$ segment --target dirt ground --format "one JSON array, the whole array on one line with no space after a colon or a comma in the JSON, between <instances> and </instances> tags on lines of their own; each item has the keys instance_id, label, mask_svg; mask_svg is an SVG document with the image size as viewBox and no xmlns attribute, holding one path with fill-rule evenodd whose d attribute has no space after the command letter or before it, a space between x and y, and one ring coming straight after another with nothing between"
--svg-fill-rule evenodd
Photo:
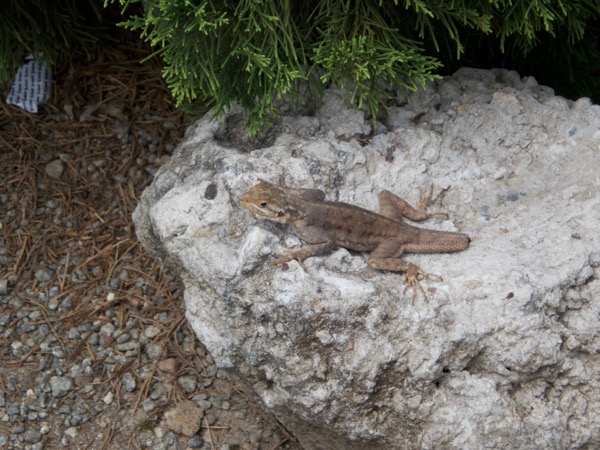
<instances>
[{"instance_id":1,"label":"dirt ground","mask_svg":"<svg viewBox=\"0 0 600 450\"><path fill-rule=\"evenodd\" d=\"M5 292L0 294L0 448L57 448L118 449L132 448L279 449L299 448L295 442L273 417L265 413L252 395L224 371L217 369L185 321L181 283L165 275L137 241L131 218L137 200L159 166L167 161L193 120L177 109L161 77L161 61L155 58L140 65L139 61L150 53L149 49L130 34L93 63L75 57L66 65L54 68L51 99L34 115L0 102L0 283L6 282ZM199 429L189 431L166 418L187 399L195 403ZM8 86L2 86L3 99Z\"/></svg>"}]
</instances>

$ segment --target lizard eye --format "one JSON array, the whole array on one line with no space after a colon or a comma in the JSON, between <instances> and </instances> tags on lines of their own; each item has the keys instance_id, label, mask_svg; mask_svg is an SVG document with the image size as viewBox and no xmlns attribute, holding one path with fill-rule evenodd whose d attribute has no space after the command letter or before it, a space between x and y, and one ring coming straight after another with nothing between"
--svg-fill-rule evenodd
<instances>
[{"instance_id":1,"label":"lizard eye","mask_svg":"<svg viewBox=\"0 0 600 450\"><path fill-rule=\"evenodd\" d=\"M265 208L267 206L267 202L265 201L261 201L259 204L259 205L261 208Z\"/></svg>"}]
</instances>

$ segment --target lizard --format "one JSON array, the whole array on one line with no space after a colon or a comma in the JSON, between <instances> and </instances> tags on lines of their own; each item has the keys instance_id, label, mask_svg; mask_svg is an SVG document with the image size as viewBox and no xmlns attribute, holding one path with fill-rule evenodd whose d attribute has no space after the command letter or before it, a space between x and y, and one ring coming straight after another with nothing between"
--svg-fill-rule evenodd
<instances>
[{"instance_id":1,"label":"lizard","mask_svg":"<svg viewBox=\"0 0 600 450\"><path fill-rule=\"evenodd\" d=\"M371 268L405 273L405 292L411 286L416 297L417 288L427 298L418 276L433 276L422 270L415 264L399 259L406 252L429 253L443 253L460 251L469 247L470 239L466 234L420 228L404 222L404 217L418 222L440 214L447 217L444 213L427 213L427 208L436 201L439 195L432 199L433 183L427 197L421 189L416 209L389 190L383 190L379 195L379 214L348 203L325 201L325 192L317 189L296 189L279 186L260 180L239 199L243 207L260 217L288 225L299 238L311 245L288 251L271 263L284 263L295 259L301 264L307 258L324 254L335 247L341 247L357 251L369 251L368 264Z\"/></svg>"}]
</instances>

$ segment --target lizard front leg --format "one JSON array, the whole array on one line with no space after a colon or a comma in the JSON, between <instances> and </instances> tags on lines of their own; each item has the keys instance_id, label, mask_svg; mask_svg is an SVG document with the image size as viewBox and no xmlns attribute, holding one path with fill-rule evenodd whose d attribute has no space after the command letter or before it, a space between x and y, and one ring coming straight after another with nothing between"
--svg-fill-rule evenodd
<instances>
[{"instance_id":1,"label":"lizard front leg","mask_svg":"<svg viewBox=\"0 0 600 450\"><path fill-rule=\"evenodd\" d=\"M420 187L419 192L419 199L416 208L412 206L402 198L386 190L382 191L379 195L380 214L391 219L401 221L406 217L414 221L422 221L435 216L447 218L447 214L440 212L432 213L428 213L427 209L430 205L434 204L445 191L443 189L437 196L433 197L433 183L427 196Z\"/></svg>"},{"instance_id":2,"label":"lizard front leg","mask_svg":"<svg viewBox=\"0 0 600 450\"><path fill-rule=\"evenodd\" d=\"M386 239L377 246L371 253L368 259L368 265L375 269L401 272L405 272L405 283L404 294L409 288L413 288L413 301L416 296L417 289L421 292L427 301L427 296L418 278L419 275L424 276L434 276L441 280L440 276L425 272L414 264L398 258L404 253L405 243L398 239Z\"/></svg>"},{"instance_id":3,"label":"lizard front leg","mask_svg":"<svg viewBox=\"0 0 600 450\"><path fill-rule=\"evenodd\" d=\"M272 262L274 264L278 264L290 261L296 259L300 264L306 259L313 256L318 256L323 254L332 249L335 245L335 238L333 234L317 226L312 225L308 225L301 220L292 224L292 229L296 235L305 241L313 245L306 246L300 249L294 250L289 250Z\"/></svg>"}]
</instances>

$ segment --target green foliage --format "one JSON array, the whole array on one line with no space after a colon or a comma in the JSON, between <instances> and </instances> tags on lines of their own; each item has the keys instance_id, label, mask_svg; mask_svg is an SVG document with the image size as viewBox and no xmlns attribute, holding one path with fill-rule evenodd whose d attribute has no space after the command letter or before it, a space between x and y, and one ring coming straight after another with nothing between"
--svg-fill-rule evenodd
<instances>
[{"instance_id":1,"label":"green foliage","mask_svg":"<svg viewBox=\"0 0 600 450\"><path fill-rule=\"evenodd\" d=\"M433 44L435 49L439 51L439 39L443 40L446 46L455 45L457 59L464 50L460 37L460 30L464 28L477 30L482 33L488 33L491 31L492 5L493 1L482 1L477 4L467 1L437 1L405 0L406 9L412 8L414 12L410 20L414 20L419 39L429 39ZM396 15L394 19L399 21L402 19Z\"/></svg>"},{"instance_id":2,"label":"green foliage","mask_svg":"<svg viewBox=\"0 0 600 450\"><path fill-rule=\"evenodd\" d=\"M14 71L29 53L42 57L51 63L68 56L78 49L82 49L90 59L95 56L95 47L101 33L100 21L102 6L101 0L68 0L58 1L32 0L3 0L0 4L0 82L10 81L14 75Z\"/></svg>"},{"instance_id":3,"label":"green foliage","mask_svg":"<svg viewBox=\"0 0 600 450\"><path fill-rule=\"evenodd\" d=\"M352 101L361 106L365 105L374 116L386 98L386 85L412 89L435 77L432 72L439 65L434 58L424 55L415 41L406 38L398 30L387 25L380 12L382 6L370 0L350 2L344 0L295 2L290 0L242 0L234 1L188 0L184 2L169 0L146 1L146 15L133 17L123 25L140 30L143 37L158 48L157 52L165 60L164 76L179 104L197 99L221 112L234 101L241 104L249 113L249 125L254 132L277 113L276 101L286 95L299 97L322 91L322 83L330 82L353 88Z\"/></svg>"},{"instance_id":4,"label":"green foliage","mask_svg":"<svg viewBox=\"0 0 600 450\"><path fill-rule=\"evenodd\" d=\"M311 0L300 2L289 0L146 0L146 15L133 17L124 24L139 31L154 46L165 61L164 75L178 103L200 100L220 113L233 102L241 104L249 113L249 125L254 132L277 113L276 100L288 94L300 98L309 93L320 92L327 83L349 88L351 102L368 110L374 118L390 97L390 88L412 90L436 77L442 62L452 66L464 55L471 56L477 49L467 47L478 40L487 46L483 58L505 52L525 58L543 44L562 38L569 45L561 51L569 53L590 33L586 24L600 16L600 0ZM566 60L573 62L591 55L580 51L578 57ZM119 0L125 6L136 1Z\"/></svg>"},{"instance_id":5,"label":"green foliage","mask_svg":"<svg viewBox=\"0 0 600 450\"><path fill-rule=\"evenodd\" d=\"M553 39L559 34L567 39L568 45L574 45L584 37L586 24L590 19L597 18L600 13L600 2L596 0L505 0L500 2L503 21L497 30L500 38L500 47L504 52L507 40L511 40L513 49L525 53L530 51L544 38L542 32L548 33Z\"/></svg>"},{"instance_id":6,"label":"green foliage","mask_svg":"<svg viewBox=\"0 0 600 450\"><path fill-rule=\"evenodd\" d=\"M571 1L549 0L505 0L489 3L494 9L490 10L493 17L492 24L492 32L488 34L473 33L466 29L460 29L459 38L464 44L465 51L459 60L442 51L436 55L444 65L446 74L453 73L459 66L490 67L503 67L516 70L522 75L532 75L542 84L553 87L558 94L568 98L591 97L593 101L600 102L600 0L575 0ZM429 42L428 48L434 52L434 45Z\"/></svg>"},{"instance_id":7,"label":"green foliage","mask_svg":"<svg viewBox=\"0 0 600 450\"><path fill-rule=\"evenodd\" d=\"M146 17L136 16L123 24L129 28L141 30L142 37L159 48L157 52L165 61L164 76L178 104L198 99L210 106L215 106L219 114L234 101L242 105L250 113L252 128L257 131L259 124L269 123L269 117L276 113L275 101L287 94L297 95L300 81L306 80L308 64L293 19L291 1L195 1L191 0L181 1L154 0L146 2Z\"/></svg>"},{"instance_id":8,"label":"green foliage","mask_svg":"<svg viewBox=\"0 0 600 450\"><path fill-rule=\"evenodd\" d=\"M559 92L588 95L600 99L600 52L598 45L600 30L600 0L182 0L104 0L105 4L120 3L124 12L143 11L122 22L126 27L138 30L164 60L164 76L178 104L199 102L221 113L233 102L241 104L248 112L248 123L254 132L277 114L278 100L285 96L303 100L323 92L323 87L330 83L348 88L350 101L367 110L374 117L385 105L394 89L413 90L447 70L452 71L462 65L515 68L523 75L533 74L539 81L551 83ZM99 0L68 0L61 2L46 2L42 0L4 0L0 12L0 80L7 80L25 52L42 51L50 62L72 53L75 47L82 47L92 56L97 37L98 27L90 27L89 12L98 16L96 7Z\"/></svg>"},{"instance_id":9,"label":"green foliage","mask_svg":"<svg viewBox=\"0 0 600 450\"><path fill-rule=\"evenodd\" d=\"M416 42L405 37L396 29L387 26L376 3L367 1L351 3L342 0L327 2L321 2L316 13L311 19L315 24L315 36L312 42L312 63L318 67L322 73L320 79L324 83L330 82L341 87L348 87L352 93L350 101L362 108L364 104L373 117L391 96L390 91L386 88L391 86L408 90L415 90L427 80L435 77L433 71L440 65L434 58L424 55Z\"/></svg>"}]
</instances>

